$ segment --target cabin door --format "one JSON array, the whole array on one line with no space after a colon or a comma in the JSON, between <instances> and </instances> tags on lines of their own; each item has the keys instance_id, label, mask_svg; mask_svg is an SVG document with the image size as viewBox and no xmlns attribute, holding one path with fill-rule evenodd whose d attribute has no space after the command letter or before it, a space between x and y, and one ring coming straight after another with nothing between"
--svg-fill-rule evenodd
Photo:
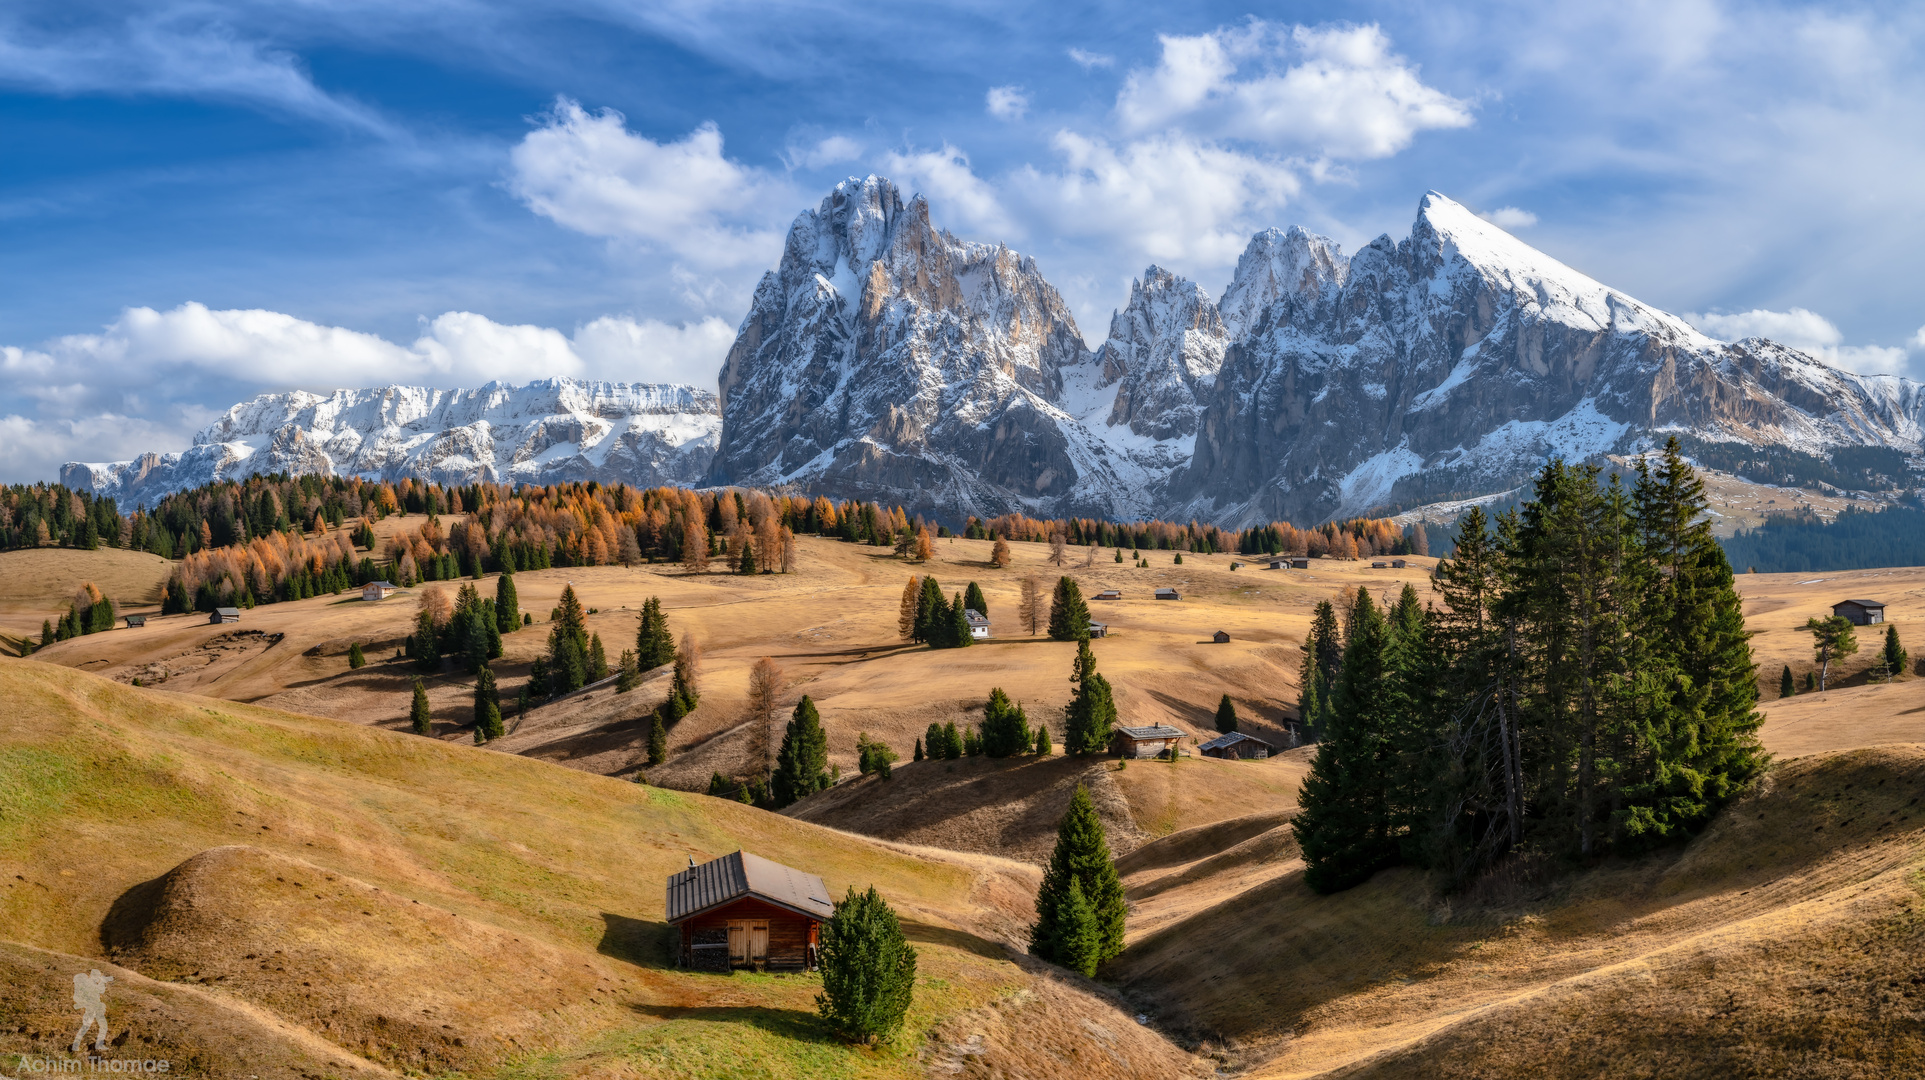
<instances>
[{"instance_id":1,"label":"cabin door","mask_svg":"<svg viewBox=\"0 0 1925 1080\"><path fill-rule=\"evenodd\" d=\"M730 962L732 966L746 966L749 962L749 946L750 938L749 923L742 921L731 921L728 925L728 934Z\"/></svg>"},{"instance_id":2,"label":"cabin door","mask_svg":"<svg viewBox=\"0 0 1925 1080\"><path fill-rule=\"evenodd\" d=\"M768 956L769 936L769 927L766 922L752 923L749 929L749 946L751 963L758 966L765 964Z\"/></svg>"}]
</instances>

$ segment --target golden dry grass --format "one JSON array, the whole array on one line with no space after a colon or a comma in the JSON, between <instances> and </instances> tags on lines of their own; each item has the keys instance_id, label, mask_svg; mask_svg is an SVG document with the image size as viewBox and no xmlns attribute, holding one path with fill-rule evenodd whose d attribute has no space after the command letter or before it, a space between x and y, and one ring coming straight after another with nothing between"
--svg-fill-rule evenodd
<instances>
[{"instance_id":1,"label":"golden dry grass","mask_svg":"<svg viewBox=\"0 0 1925 1080\"><path fill-rule=\"evenodd\" d=\"M160 556L105 547L92 551L48 547L0 552L0 628L19 634L29 634L37 642L42 621L62 615L80 587L90 580L125 610L137 612L158 607L160 591L172 564Z\"/></svg>"},{"instance_id":2,"label":"golden dry grass","mask_svg":"<svg viewBox=\"0 0 1925 1080\"><path fill-rule=\"evenodd\" d=\"M0 693L17 717L0 734L0 924L13 942L86 958L113 944L130 963L202 988L205 1000L253 1011L385 1066L436 1072L455 1064L472 1076L914 1075L929 1033L1048 978L1005 951L1028 917L1036 870L993 858L886 845L717 800L593 776L516 756L251 706L145 690L31 661L0 662ZM875 883L902 915L922 954L920 985L903 1051L851 1051L832 1042L813 1016L814 977L685 975L664 966L663 883L677 868L743 847L822 874L834 892ZM1123 1050L1111 1075L1176 1074L1188 1059L1087 989L1064 984L1081 1017L1118 1034ZM0 1052L14 1046L1 1016ZM258 1075L301 1075L292 1065ZM132 1016L134 1039L152 1033Z\"/></svg>"}]
</instances>

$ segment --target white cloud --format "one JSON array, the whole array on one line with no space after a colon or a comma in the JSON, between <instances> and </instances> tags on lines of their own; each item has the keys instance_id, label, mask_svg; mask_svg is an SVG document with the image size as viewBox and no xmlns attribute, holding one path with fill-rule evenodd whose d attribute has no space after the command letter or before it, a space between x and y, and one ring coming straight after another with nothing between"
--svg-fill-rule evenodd
<instances>
[{"instance_id":1,"label":"white cloud","mask_svg":"<svg viewBox=\"0 0 1925 1080\"><path fill-rule=\"evenodd\" d=\"M598 377L628 381L687 383L711 389L715 385L722 362L736 335L730 324L712 316L697 322L678 325L658 321L604 316L577 329L571 343L589 371L598 372Z\"/></svg>"},{"instance_id":2,"label":"white cloud","mask_svg":"<svg viewBox=\"0 0 1925 1080\"><path fill-rule=\"evenodd\" d=\"M902 186L925 195L944 217L998 239L1018 238L1022 234L993 186L973 173L968 156L946 142L939 151L890 152L883 161L884 171Z\"/></svg>"},{"instance_id":3,"label":"white cloud","mask_svg":"<svg viewBox=\"0 0 1925 1080\"><path fill-rule=\"evenodd\" d=\"M1019 120L1025 115L1030 103L1029 95L1018 85L991 87L986 93L986 109L991 116L1007 121Z\"/></svg>"},{"instance_id":4,"label":"white cloud","mask_svg":"<svg viewBox=\"0 0 1925 1080\"><path fill-rule=\"evenodd\" d=\"M1114 66L1114 56L1087 51L1080 48L1071 47L1067 51L1067 55L1087 72L1096 68L1108 68Z\"/></svg>"},{"instance_id":5,"label":"white cloud","mask_svg":"<svg viewBox=\"0 0 1925 1080\"><path fill-rule=\"evenodd\" d=\"M782 240L770 216L793 207L797 195L774 176L724 157L721 131L712 123L704 123L679 141L659 143L626 130L624 115L609 108L592 114L575 102L562 97L510 153L510 189L532 209L566 227L593 236L642 242L695 265L710 267L761 264L771 262Z\"/></svg>"},{"instance_id":6,"label":"white cloud","mask_svg":"<svg viewBox=\"0 0 1925 1080\"><path fill-rule=\"evenodd\" d=\"M1254 19L1243 27L1225 28L1197 36L1162 36L1162 56L1155 69L1132 71L1117 99L1116 114L1126 130L1141 132L1179 125L1194 134L1258 142L1337 159L1379 159L1400 152L1422 130L1466 127L1473 121L1468 103L1422 83L1417 67L1391 51L1390 41L1377 26L1276 27Z\"/></svg>"},{"instance_id":7,"label":"white cloud","mask_svg":"<svg viewBox=\"0 0 1925 1080\"><path fill-rule=\"evenodd\" d=\"M784 160L790 169L815 169L842 162L856 160L862 156L863 145L855 139L842 135L832 135L817 141L814 145L800 148L792 147L784 154Z\"/></svg>"},{"instance_id":8,"label":"white cloud","mask_svg":"<svg viewBox=\"0 0 1925 1080\"><path fill-rule=\"evenodd\" d=\"M1862 374L1882 374L1903 373L1909 364L1906 348L1869 345L1844 345L1842 331L1828 319L1807 309L1795 307L1783 312L1761 309L1729 314L1685 312L1684 318L1699 329L1720 339L1734 341L1754 337L1766 338L1805 352L1833 366ZM1925 346L1925 327L1914 340Z\"/></svg>"},{"instance_id":9,"label":"white cloud","mask_svg":"<svg viewBox=\"0 0 1925 1080\"><path fill-rule=\"evenodd\" d=\"M1535 226L1538 222L1537 214L1516 207L1506 206L1491 211L1478 213L1479 217L1507 230L1513 230Z\"/></svg>"},{"instance_id":10,"label":"white cloud","mask_svg":"<svg viewBox=\"0 0 1925 1080\"><path fill-rule=\"evenodd\" d=\"M1061 235L1119 241L1134 257L1218 265L1234 262L1265 212L1280 209L1301 190L1302 180L1287 166L1177 134L1160 135L1115 145L1103 139L1060 130L1051 143L1064 162L1061 171L1026 168L1012 176L1009 184L1035 216Z\"/></svg>"},{"instance_id":11,"label":"white cloud","mask_svg":"<svg viewBox=\"0 0 1925 1080\"><path fill-rule=\"evenodd\" d=\"M1911 348L1919 350L1925 350L1925 326L1921 326L1910 340L1909 344Z\"/></svg>"}]
</instances>

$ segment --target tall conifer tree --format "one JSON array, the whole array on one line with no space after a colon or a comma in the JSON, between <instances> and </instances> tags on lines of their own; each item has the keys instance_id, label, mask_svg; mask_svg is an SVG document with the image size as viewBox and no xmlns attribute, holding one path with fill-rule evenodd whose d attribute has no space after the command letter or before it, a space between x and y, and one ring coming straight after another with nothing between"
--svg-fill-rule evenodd
<instances>
[{"instance_id":1,"label":"tall conifer tree","mask_svg":"<svg viewBox=\"0 0 1925 1080\"><path fill-rule=\"evenodd\" d=\"M1043 877L1036 902L1038 917L1030 932L1030 953L1057 963L1066 963L1064 933L1076 929L1065 924L1064 909L1070 898L1070 883L1074 881L1093 914L1098 942L1094 964L1110 959L1122 953L1126 906L1119 877L1106 842L1105 831L1086 788L1079 783L1059 827L1058 838Z\"/></svg>"},{"instance_id":2,"label":"tall conifer tree","mask_svg":"<svg viewBox=\"0 0 1925 1080\"><path fill-rule=\"evenodd\" d=\"M1299 793L1300 812L1292 825L1306 864L1305 882L1317 891L1326 893L1352 887L1395 860L1396 850L1389 814L1386 731L1397 703L1387 663L1390 642L1387 624L1366 590L1358 592L1351 620L1352 634L1332 696L1329 725Z\"/></svg>"},{"instance_id":3,"label":"tall conifer tree","mask_svg":"<svg viewBox=\"0 0 1925 1080\"><path fill-rule=\"evenodd\" d=\"M1108 745L1111 727L1116 721L1117 713L1111 688L1106 678L1096 671L1097 665L1088 638L1079 639L1078 655L1074 664L1070 681L1075 689L1065 716L1064 750L1067 755L1087 755L1103 753Z\"/></svg>"}]
</instances>

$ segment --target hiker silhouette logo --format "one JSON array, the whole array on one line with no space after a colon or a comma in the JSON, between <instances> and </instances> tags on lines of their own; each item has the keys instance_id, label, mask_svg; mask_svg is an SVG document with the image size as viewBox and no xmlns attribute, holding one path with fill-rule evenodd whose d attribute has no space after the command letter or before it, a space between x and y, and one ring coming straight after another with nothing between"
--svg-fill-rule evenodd
<instances>
[{"instance_id":1,"label":"hiker silhouette logo","mask_svg":"<svg viewBox=\"0 0 1925 1080\"><path fill-rule=\"evenodd\" d=\"M89 1028L97 1023L95 1050L107 1050L106 1036L108 1029L106 1010L102 997L112 979L95 969L88 973L76 973L73 977L74 988L73 999L75 1006L83 1011L83 1019L72 1046L72 1051L76 1053L80 1051Z\"/></svg>"}]
</instances>

